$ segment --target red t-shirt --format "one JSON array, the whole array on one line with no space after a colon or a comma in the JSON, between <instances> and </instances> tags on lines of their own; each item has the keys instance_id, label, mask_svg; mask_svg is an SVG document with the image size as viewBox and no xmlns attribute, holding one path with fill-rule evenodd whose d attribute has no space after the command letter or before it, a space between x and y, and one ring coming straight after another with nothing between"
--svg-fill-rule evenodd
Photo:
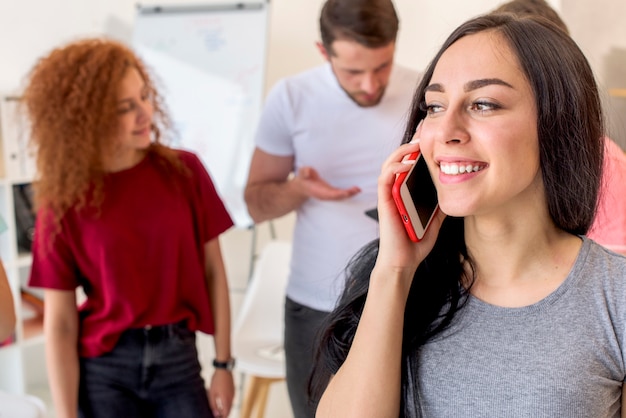
<instances>
[{"instance_id":1,"label":"red t-shirt","mask_svg":"<svg viewBox=\"0 0 626 418\"><path fill-rule=\"evenodd\" d=\"M36 226L30 286L64 290L73 290L82 285L87 298L80 308L79 356L94 357L108 352L113 349L123 330L150 325L161 325L186 320L189 328L211 334L214 330L213 318L204 273L204 244L231 227L233 223L200 160L192 153L181 151L179 156L191 172L191 178L165 171L155 155L149 154L138 165L126 170L108 174L104 181L104 200L99 211L94 209L70 210L61 221L61 231L55 236L51 248L40 250L39 240L46 246L50 235Z\"/></svg>"}]
</instances>

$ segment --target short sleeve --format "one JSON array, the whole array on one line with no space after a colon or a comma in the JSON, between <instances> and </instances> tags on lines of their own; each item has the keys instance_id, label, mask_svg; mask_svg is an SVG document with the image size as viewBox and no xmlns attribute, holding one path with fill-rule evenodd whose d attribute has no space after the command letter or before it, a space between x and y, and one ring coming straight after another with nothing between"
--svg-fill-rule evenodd
<instances>
[{"instance_id":1,"label":"short sleeve","mask_svg":"<svg viewBox=\"0 0 626 418\"><path fill-rule=\"evenodd\" d=\"M40 210L37 216L35 230L33 246L33 258L29 281L29 286L36 287L51 288L61 290L73 290L79 286L76 262L65 235L63 231L52 234L52 228L49 223L44 229L42 219L47 214L44 210Z\"/></svg>"},{"instance_id":2,"label":"short sleeve","mask_svg":"<svg viewBox=\"0 0 626 418\"><path fill-rule=\"evenodd\" d=\"M291 102L292 98L289 93L289 85L287 80L280 80L274 87L268 95L263 109L255 136L255 143L258 148L269 154L283 156L289 156L294 155L292 124L291 118L293 106Z\"/></svg>"},{"instance_id":3,"label":"short sleeve","mask_svg":"<svg viewBox=\"0 0 626 418\"><path fill-rule=\"evenodd\" d=\"M215 238L228 229L233 226L233 222L222 201L214 185L209 173L201 161L195 154L188 152L181 152L181 157L192 173L192 191L193 195L191 201L197 225L201 240L205 243Z\"/></svg>"},{"instance_id":4,"label":"short sleeve","mask_svg":"<svg viewBox=\"0 0 626 418\"><path fill-rule=\"evenodd\" d=\"M624 193L624 185L626 182L626 156L621 148L609 138L605 138L605 156L604 160L602 184L600 191L599 202L594 222L587 236L604 245L622 246L626 245L626 193Z\"/></svg>"}]
</instances>

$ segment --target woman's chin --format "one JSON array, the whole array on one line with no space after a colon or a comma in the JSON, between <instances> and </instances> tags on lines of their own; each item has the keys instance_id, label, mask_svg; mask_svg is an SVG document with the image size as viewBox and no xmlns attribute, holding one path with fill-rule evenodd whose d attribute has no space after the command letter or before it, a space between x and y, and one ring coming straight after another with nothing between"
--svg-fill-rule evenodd
<instances>
[{"instance_id":1,"label":"woman's chin","mask_svg":"<svg viewBox=\"0 0 626 418\"><path fill-rule=\"evenodd\" d=\"M439 210L448 216L455 217L463 217L473 214L469 206L464 204L460 204L459 202L453 202L439 201Z\"/></svg>"}]
</instances>

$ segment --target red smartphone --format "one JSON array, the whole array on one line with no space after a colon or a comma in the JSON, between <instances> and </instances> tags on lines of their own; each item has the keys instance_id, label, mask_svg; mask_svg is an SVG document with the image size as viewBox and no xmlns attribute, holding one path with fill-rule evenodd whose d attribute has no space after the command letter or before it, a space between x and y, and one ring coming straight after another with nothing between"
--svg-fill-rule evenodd
<instances>
[{"instance_id":1,"label":"red smartphone","mask_svg":"<svg viewBox=\"0 0 626 418\"><path fill-rule=\"evenodd\" d=\"M419 242L423 237L438 209L437 191L431 177L426 163L420 152L415 152L410 155L409 160L417 160L409 171L399 174L395 181L392 190L392 195L397 207L408 235L412 241Z\"/></svg>"}]
</instances>

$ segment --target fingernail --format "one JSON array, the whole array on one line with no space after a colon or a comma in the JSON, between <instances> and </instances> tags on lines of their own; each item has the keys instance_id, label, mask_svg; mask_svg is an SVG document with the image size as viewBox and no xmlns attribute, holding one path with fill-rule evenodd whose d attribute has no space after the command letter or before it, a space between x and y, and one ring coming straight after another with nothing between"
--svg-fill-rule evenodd
<instances>
[{"instance_id":1,"label":"fingernail","mask_svg":"<svg viewBox=\"0 0 626 418\"><path fill-rule=\"evenodd\" d=\"M410 142L410 144L416 144L420 143L420 139L418 138L413 138Z\"/></svg>"},{"instance_id":2,"label":"fingernail","mask_svg":"<svg viewBox=\"0 0 626 418\"><path fill-rule=\"evenodd\" d=\"M401 161L403 164L412 165L416 163L416 160L405 160Z\"/></svg>"}]
</instances>

